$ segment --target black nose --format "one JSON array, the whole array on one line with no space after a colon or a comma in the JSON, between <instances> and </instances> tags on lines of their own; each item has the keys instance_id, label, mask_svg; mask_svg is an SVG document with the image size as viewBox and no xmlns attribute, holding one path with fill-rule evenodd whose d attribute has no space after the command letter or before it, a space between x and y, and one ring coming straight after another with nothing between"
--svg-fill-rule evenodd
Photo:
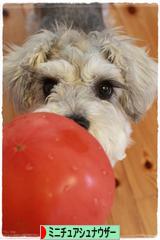
<instances>
[{"instance_id":1,"label":"black nose","mask_svg":"<svg viewBox=\"0 0 160 240\"><path fill-rule=\"evenodd\" d=\"M73 120L81 126L85 128L86 129L88 129L90 124L90 123L87 119L80 115L78 115L74 114L67 117Z\"/></svg>"}]
</instances>

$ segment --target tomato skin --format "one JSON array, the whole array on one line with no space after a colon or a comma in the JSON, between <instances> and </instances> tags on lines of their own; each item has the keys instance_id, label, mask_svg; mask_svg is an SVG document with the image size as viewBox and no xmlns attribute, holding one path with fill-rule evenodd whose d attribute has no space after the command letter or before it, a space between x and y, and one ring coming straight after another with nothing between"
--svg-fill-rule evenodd
<instances>
[{"instance_id":1,"label":"tomato skin","mask_svg":"<svg viewBox=\"0 0 160 240\"><path fill-rule=\"evenodd\" d=\"M72 121L64 117L49 113L30 113L18 117L11 123L4 127L3 136L3 189L2 187L3 234L12 236L19 235L39 235L40 229L40 225L44 224L49 225L70 225L105 224L107 218L110 212L114 197L115 185L113 171L107 157L102 148L94 138L85 130Z\"/></svg>"}]
</instances>

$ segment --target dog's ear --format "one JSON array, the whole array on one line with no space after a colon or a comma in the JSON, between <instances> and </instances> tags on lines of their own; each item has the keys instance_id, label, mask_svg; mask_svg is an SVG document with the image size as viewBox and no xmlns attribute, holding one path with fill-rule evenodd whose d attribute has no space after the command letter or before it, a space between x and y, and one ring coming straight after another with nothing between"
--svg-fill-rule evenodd
<instances>
[{"instance_id":1,"label":"dog's ear","mask_svg":"<svg viewBox=\"0 0 160 240\"><path fill-rule=\"evenodd\" d=\"M135 121L139 120L143 115L149 108L153 102L157 92L157 72L158 68L157 67L157 63L152 60L147 54L145 50L145 49L134 46L131 44L129 44L125 46L125 48L127 53L126 62L128 62L128 65L126 70L124 74L127 87L128 90L124 92L120 100L121 103L124 109L129 116Z\"/></svg>"},{"instance_id":2,"label":"dog's ear","mask_svg":"<svg viewBox=\"0 0 160 240\"><path fill-rule=\"evenodd\" d=\"M105 55L105 56L110 62L114 64L119 68L120 68L126 84L127 90L123 90L123 94L120 98L120 102L123 108L127 114L131 119L135 121L139 120L152 104L154 99L156 95L157 87L157 63L152 60L148 55L144 48L141 48L134 45L132 40L127 37L123 36L119 36L115 35L116 36L109 36L109 38L106 37L103 43L102 51Z\"/></svg>"},{"instance_id":3,"label":"dog's ear","mask_svg":"<svg viewBox=\"0 0 160 240\"><path fill-rule=\"evenodd\" d=\"M4 78L4 87L9 89L10 94L13 99L14 104L17 111L21 111L22 112L27 110L32 104L35 98L35 94L30 95L30 89L32 85L32 71L27 71L27 69L35 68L41 63L45 62L50 56L56 43L56 35L51 32L46 30L42 30L28 39L22 47L14 46L12 47L10 52L4 59L4 72L3 70Z\"/></svg>"}]
</instances>

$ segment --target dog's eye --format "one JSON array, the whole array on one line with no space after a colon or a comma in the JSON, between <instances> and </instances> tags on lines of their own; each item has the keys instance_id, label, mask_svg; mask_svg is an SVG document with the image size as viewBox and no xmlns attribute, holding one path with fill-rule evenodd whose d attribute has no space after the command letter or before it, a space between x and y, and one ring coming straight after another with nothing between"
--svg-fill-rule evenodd
<instances>
[{"instance_id":1,"label":"dog's eye","mask_svg":"<svg viewBox=\"0 0 160 240\"><path fill-rule=\"evenodd\" d=\"M105 81L100 81L100 82L96 84L95 88L96 92L96 94L99 98L103 100L107 100L110 99L114 91L113 88L112 84L107 80L103 80Z\"/></svg>"},{"instance_id":2,"label":"dog's eye","mask_svg":"<svg viewBox=\"0 0 160 240\"><path fill-rule=\"evenodd\" d=\"M48 77L44 77L46 78L43 78L43 91L46 98L51 92L51 91L54 87L54 86L58 84L58 80L57 79L53 79Z\"/></svg>"}]
</instances>

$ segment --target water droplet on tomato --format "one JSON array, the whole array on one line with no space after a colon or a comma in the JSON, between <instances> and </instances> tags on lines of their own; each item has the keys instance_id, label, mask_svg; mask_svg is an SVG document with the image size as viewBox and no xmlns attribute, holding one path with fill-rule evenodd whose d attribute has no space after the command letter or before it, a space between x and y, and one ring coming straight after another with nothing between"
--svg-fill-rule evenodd
<instances>
[{"instance_id":1,"label":"water droplet on tomato","mask_svg":"<svg viewBox=\"0 0 160 240\"><path fill-rule=\"evenodd\" d=\"M105 175L107 175L107 171L106 170L102 170L102 174Z\"/></svg>"},{"instance_id":2,"label":"water droplet on tomato","mask_svg":"<svg viewBox=\"0 0 160 240\"><path fill-rule=\"evenodd\" d=\"M48 195L49 198L52 198L53 197L53 193L51 192L49 192Z\"/></svg>"},{"instance_id":3,"label":"water droplet on tomato","mask_svg":"<svg viewBox=\"0 0 160 240\"><path fill-rule=\"evenodd\" d=\"M48 156L49 159L54 159L54 158L53 154L49 153Z\"/></svg>"},{"instance_id":4,"label":"water droplet on tomato","mask_svg":"<svg viewBox=\"0 0 160 240\"><path fill-rule=\"evenodd\" d=\"M77 171L78 169L78 167L77 166L73 166L71 167L73 171Z\"/></svg>"},{"instance_id":5,"label":"water droplet on tomato","mask_svg":"<svg viewBox=\"0 0 160 240\"><path fill-rule=\"evenodd\" d=\"M94 178L89 175L86 175L85 177L85 181L88 187L91 187L95 185L95 183Z\"/></svg>"},{"instance_id":6,"label":"water droplet on tomato","mask_svg":"<svg viewBox=\"0 0 160 240\"><path fill-rule=\"evenodd\" d=\"M60 138L55 138L55 141L58 142L60 141Z\"/></svg>"},{"instance_id":7,"label":"water droplet on tomato","mask_svg":"<svg viewBox=\"0 0 160 240\"><path fill-rule=\"evenodd\" d=\"M28 163L26 166L26 170L28 171L32 171L33 169L33 167L31 163Z\"/></svg>"},{"instance_id":8,"label":"water droplet on tomato","mask_svg":"<svg viewBox=\"0 0 160 240\"><path fill-rule=\"evenodd\" d=\"M69 191L70 187L71 186L66 185L63 190L66 192Z\"/></svg>"}]
</instances>

